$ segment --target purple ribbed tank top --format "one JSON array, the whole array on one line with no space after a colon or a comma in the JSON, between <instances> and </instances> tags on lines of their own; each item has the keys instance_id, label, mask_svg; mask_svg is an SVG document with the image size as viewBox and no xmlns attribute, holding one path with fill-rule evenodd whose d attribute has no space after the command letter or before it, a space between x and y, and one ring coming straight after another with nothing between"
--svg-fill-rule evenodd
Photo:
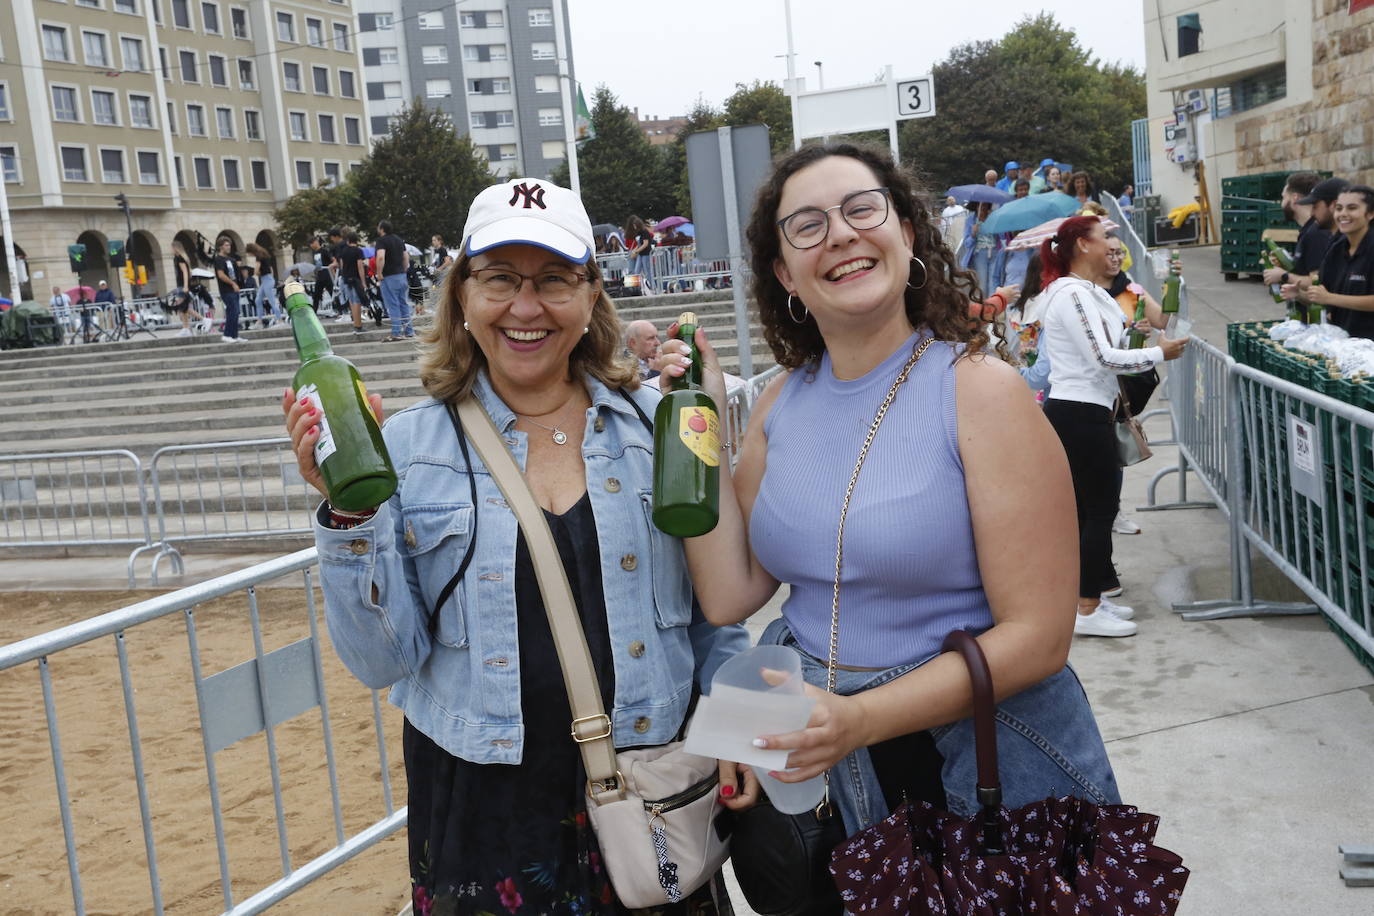
<instances>
[{"instance_id":1,"label":"purple ribbed tank top","mask_svg":"<svg viewBox=\"0 0 1374 916\"><path fill-rule=\"evenodd\" d=\"M843 573L840 592L839 664L877 668L919 662L937 654L948 631L964 627L979 633L993 625L977 564L963 468L958 449L953 345L938 340L927 349L896 396L870 448L852 498L846 523ZM766 469L750 518L750 543L764 569L791 588L782 612L803 650L821 659L828 658L836 534L844 492L866 434L877 409L921 337L916 333L866 376L848 382L835 378L828 352L816 368L792 371L764 423L768 443Z\"/></svg>"}]
</instances>

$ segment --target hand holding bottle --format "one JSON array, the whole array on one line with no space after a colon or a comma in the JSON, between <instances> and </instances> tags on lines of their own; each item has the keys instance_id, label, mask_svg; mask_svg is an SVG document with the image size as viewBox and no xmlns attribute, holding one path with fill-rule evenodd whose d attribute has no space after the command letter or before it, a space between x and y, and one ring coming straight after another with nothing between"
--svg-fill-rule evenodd
<instances>
[{"instance_id":1,"label":"hand holding bottle","mask_svg":"<svg viewBox=\"0 0 1374 916\"><path fill-rule=\"evenodd\" d=\"M694 336L694 340L702 365L702 390L711 397L719 410L726 400L725 378L718 358L703 328L698 327ZM674 321L667 330L667 338L661 347L660 356L663 374L673 379L680 379L686 372L690 359L687 355L688 345L677 338L678 324Z\"/></svg>"},{"instance_id":2,"label":"hand holding bottle","mask_svg":"<svg viewBox=\"0 0 1374 916\"><path fill-rule=\"evenodd\" d=\"M311 404L309 398L297 398L294 391L289 387L283 390L282 407L286 427L301 475L306 483L328 498L328 493L320 470L315 458L315 445L319 437L320 414ZM372 393L367 396L370 407L380 426L383 418L381 394Z\"/></svg>"}]
</instances>

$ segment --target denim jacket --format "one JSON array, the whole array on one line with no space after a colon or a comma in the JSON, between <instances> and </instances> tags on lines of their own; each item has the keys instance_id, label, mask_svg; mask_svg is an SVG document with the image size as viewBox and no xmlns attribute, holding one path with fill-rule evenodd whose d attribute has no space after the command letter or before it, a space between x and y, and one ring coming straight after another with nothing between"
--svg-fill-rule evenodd
<instances>
[{"instance_id":1,"label":"denim jacket","mask_svg":"<svg viewBox=\"0 0 1374 916\"><path fill-rule=\"evenodd\" d=\"M389 418L383 433L399 479L397 493L365 524L343 532L315 524L329 633L345 665L370 688L392 685L390 699L413 725L455 756L477 763L520 763L524 749L515 591L516 519L469 440L478 498L474 507L465 462L444 404L429 398ZM749 644L743 627L714 628L695 612L682 544L651 523L652 437L626 397L587 377L592 406L587 412L582 451L600 547L603 584L615 672L614 708L609 711L616 746L658 745L674 740L684 720L696 681L706 688L720 662ZM517 416L496 396L483 372L474 392L523 469L527 454L527 434L513 429ZM439 610L433 639L426 623L434 602L457 569L473 536L476 521L475 551L464 578ZM659 394L643 387L631 395L650 417Z\"/></svg>"}]
</instances>

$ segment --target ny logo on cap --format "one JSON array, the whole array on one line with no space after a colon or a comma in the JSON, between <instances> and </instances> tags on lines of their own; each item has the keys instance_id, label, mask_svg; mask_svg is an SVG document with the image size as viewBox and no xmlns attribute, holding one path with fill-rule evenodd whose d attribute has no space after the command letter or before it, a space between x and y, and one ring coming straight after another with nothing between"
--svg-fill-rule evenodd
<instances>
[{"instance_id":1,"label":"ny logo on cap","mask_svg":"<svg viewBox=\"0 0 1374 916\"><path fill-rule=\"evenodd\" d=\"M513 207L517 206L519 201L523 198L525 210L535 206L541 209L547 209L544 201L545 189L541 186L536 184L532 187L523 182L513 187L513 194L508 204Z\"/></svg>"}]
</instances>

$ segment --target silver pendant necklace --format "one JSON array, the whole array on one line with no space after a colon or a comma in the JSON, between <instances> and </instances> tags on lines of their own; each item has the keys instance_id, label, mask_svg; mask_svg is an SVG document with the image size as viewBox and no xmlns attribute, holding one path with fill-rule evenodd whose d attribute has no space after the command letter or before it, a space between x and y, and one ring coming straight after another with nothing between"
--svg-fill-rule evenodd
<instances>
[{"instance_id":1,"label":"silver pendant necklace","mask_svg":"<svg viewBox=\"0 0 1374 916\"><path fill-rule=\"evenodd\" d=\"M521 418L541 428L551 431L552 435L551 437L554 443L561 446L566 444L568 440L567 434L555 426L546 425L534 420L527 416L520 415Z\"/></svg>"}]
</instances>

